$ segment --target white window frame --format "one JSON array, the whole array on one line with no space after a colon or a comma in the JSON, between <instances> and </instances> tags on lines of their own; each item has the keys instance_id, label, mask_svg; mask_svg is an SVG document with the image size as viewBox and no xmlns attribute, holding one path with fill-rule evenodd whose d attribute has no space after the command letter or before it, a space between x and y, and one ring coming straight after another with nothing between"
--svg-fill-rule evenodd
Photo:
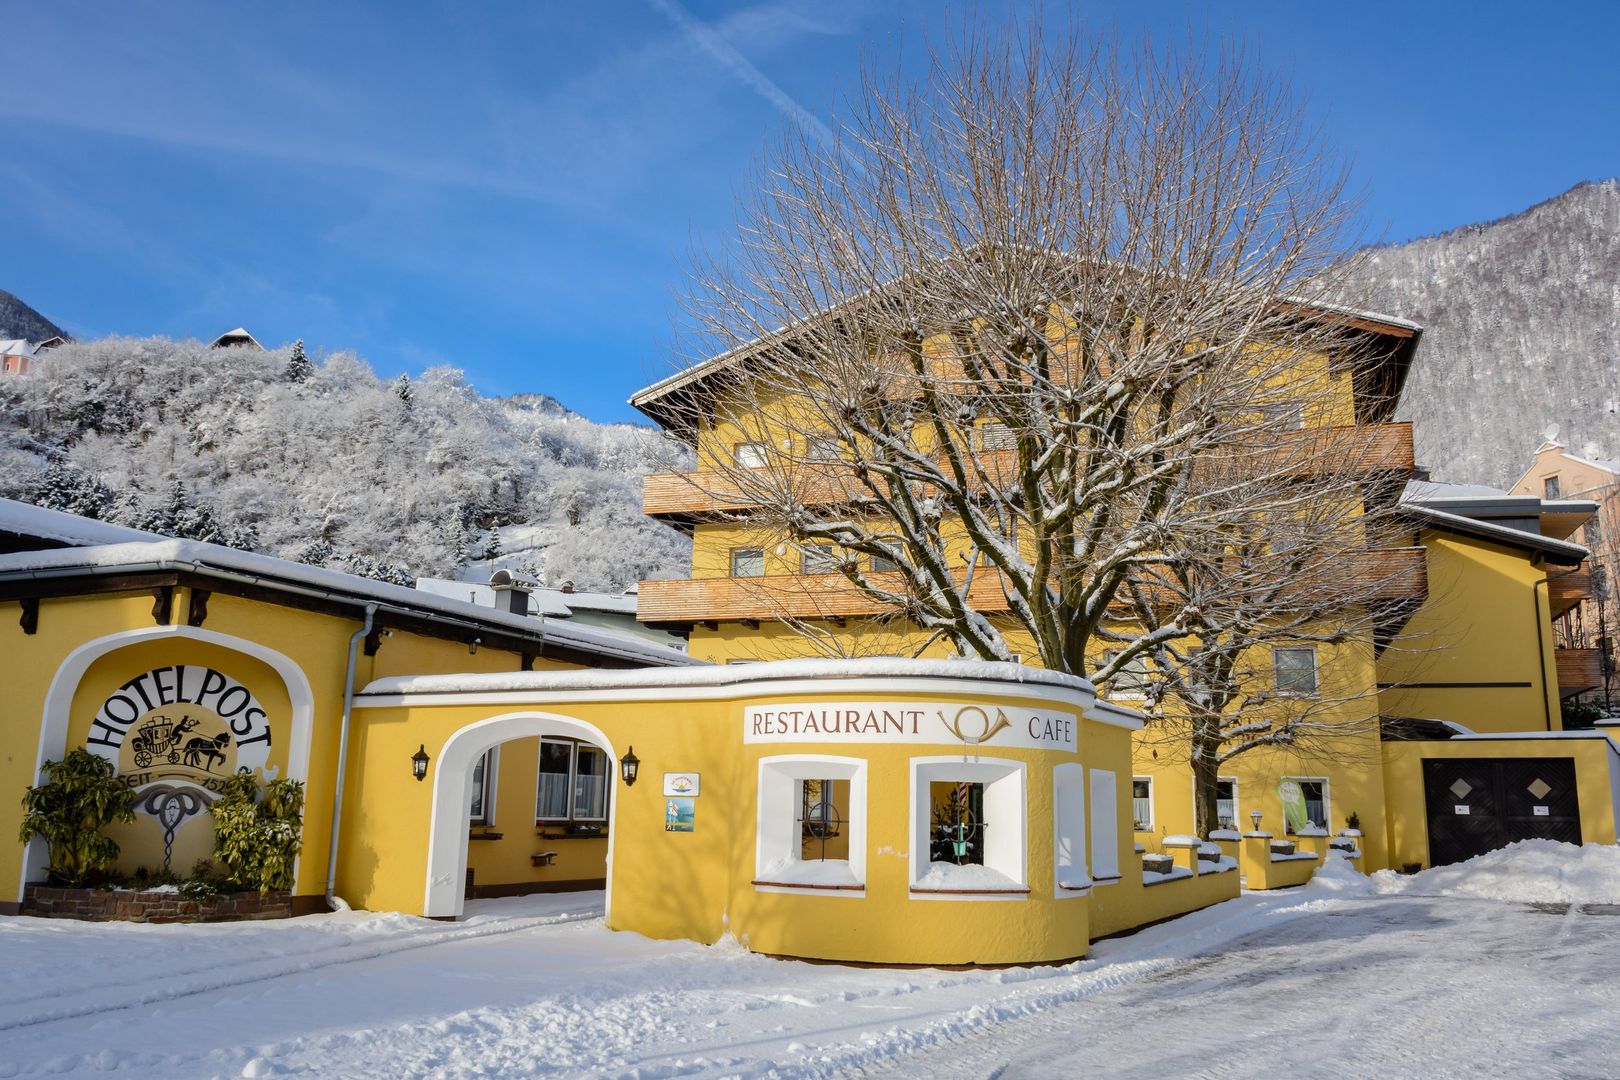
<instances>
[{"instance_id":1,"label":"white window frame","mask_svg":"<svg viewBox=\"0 0 1620 1080\"><path fill-rule=\"evenodd\" d=\"M764 892L797 893L850 898L864 898L866 881L867 787L868 764L866 759L826 755L778 755L759 759L756 837L755 891ZM798 831L799 783L805 780L830 780L848 781L849 804L845 830L848 842L848 869L861 889L837 889L769 880L767 868L784 859L801 863L802 837Z\"/></svg>"},{"instance_id":2,"label":"white window frame","mask_svg":"<svg viewBox=\"0 0 1620 1080\"><path fill-rule=\"evenodd\" d=\"M1297 645L1293 646L1274 646L1272 650L1272 672L1274 689L1279 696L1304 700L1320 698L1321 683L1320 660L1317 649L1314 645ZM1277 658L1279 654L1289 652L1306 652L1312 657L1312 690L1308 692L1282 688L1278 676Z\"/></svg>"},{"instance_id":3,"label":"white window frame","mask_svg":"<svg viewBox=\"0 0 1620 1080\"><path fill-rule=\"evenodd\" d=\"M1054 843L1054 898L1059 899L1079 898L1089 894L1091 883L1087 859L1087 815L1084 765L1073 762L1056 765L1053 769Z\"/></svg>"},{"instance_id":4,"label":"white window frame","mask_svg":"<svg viewBox=\"0 0 1620 1080\"><path fill-rule=\"evenodd\" d=\"M1120 840L1118 826L1117 776L1113 771L1092 768L1089 772L1090 846L1090 877L1094 887L1116 884L1121 878L1120 863Z\"/></svg>"},{"instance_id":5,"label":"white window frame","mask_svg":"<svg viewBox=\"0 0 1620 1080\"><path fill-rule=\"evenodd\" d=\"M1230 783L1232 790L1232 824L1227 827L1241 832L1243 828L1242 821L1241 798L1241 786L1239 781L1236 777L1228 776L1217 776L1217 783ZM1217 787L1217 819L1219 814L1219 796Z\"/></svg>"},{"instance_id":6,"label":"white window frame","mask_svg":"<svg viewBox=\"0 0 1620 1080\"><path fill-rule=\"evenodd\" d=\"M1278 778L1278 783L1287 781L1321 783L1322 787L1322 804L1324 821L1318 826L1331 833L1332 807L1331 783L1329 777L1318 775L1285 775ZM1287 836L1299 835L1292 832L1287 820L1286 813L1282 812L1279 800L1279 811L1282 816L1282 835Z\"/></svg>"},{"instance_id":7,"label":"white window frame","mask_svg":"<svg viewBox=\"0 0 1620 1080\"><path fill-rule=\"evenodd\" d=\"M1028 898L1028 806L1027 767L1023 761L981 757L970 761L960 756L914 757L910 760L911 781L909 884L912 899L963 901L1022 899ZM1010 890L979 893L949 893L918 887L919 880L928 872L930 860L932 812L931 784L938 782L964 782L984 785L983 865L999 872L1015 883Z\"/></svg>"},{"instance_id":8,"label":"white window frame","mask_svg":"<svg viewBox=\"0 0 1620 1080\"><path fill-rule=\"evenodd\" d=\"M835 545L828 543L806 544L800 551L800 573L806 576L832 574L838 571L838 555Z\"/></svg>"},{"instance_id":9,"label":"white window frame","mask_svg":"<svg viewBox=\"0 0 1620 1080\"><path fill-rule=\"evenodd\" d=\"M733 464L740 468L764 468L768 463L768 456L769 448L766 443L758 441L743 441L733 445Z\"/></svg>"},{"instance_id":10,"label":"white window frame","mask_svg":"<svg viewBox=\"0 0 1620 1080\"><path fill-rule=\"evenodd\" d=\"M764 577L766 569L766 553L764 547L735 547L730 549L729 556L729 576L736 578L749 578ZM737 573L738 555L742 553L755 553L758 553L760 570L759 574L746 575Z\"/></svg>"},{"instance_id":11,"label":"white window frame","mask_svg":"<svg viewBox=\"0 0 1620 1080\"><path fill-rule=\"evenodd\" d=\"M887 557L874 554L869 557L870 570L874 573L896 573L902 569L902 564Z\"/></svg>"},{"instance_id":12,"label":"white window frame","mask_svg":"<svg viewBox=\"0 0 1620 1080\"><path fill-rule=\"evenodd\" d=\"M604 748L588 741L557 736L542 736L540 740L541 748L537 758L537 769L535 789L535 826L565 826L575 824L606 825L610 816L612 795L613 763L610 755ZM603 755L605 765L603 811L601 817L578 817L574 816L575 786L577 782L579 748L582 744ZM566 811L563 817L545 817L541 815L539 779L544 758L544 744L569 745L569 765L564 786Z\"/></svg>"},{"instance_id":13,"label":"white window frame","mask_svg":"<svg viewBox=\"0 0 1620 1080\"><path fill-rule=\"evenodd\" d=\"M480 759L483 765L482 797L483 805L482 814L472 814L471 800L469 798L469 825L473 827L494 827L496 820L496 798L498 790L499 762L499 745L488 749ZM469 774L469 791L471 786ZM479 762L475 761L475 768Z\"/></svg>"},{"instance_id":14,"label":"white window frame","mask_svg":"<svg viewBox=\"0 0 1620 1080\"><path fill-rule=\"evenodd\" d=\"M1146 652L1139 652L1125 667L1116 673L1107 690L1108 699L1115 700L1141 701L1147 699L1147 689L1151 674L1148 665L1148 657ZM1121 688L1116 690L1115 685L1119 675L1127 673L1138 677L1142 684L1139 690ZM1109 650L1104 652L1104 663L1111 662L1122 650ZM1139 665L1139 670L1133 669L1130 665Z\"/></svg>"},{"instance_id":15,"label":"white window frame","mask_svg":"<svg viewBox=\"0 0 1620 1080\"><path fill-rule=\"evenodd\" d=\"M1155 782L1154 777L1147 775L1132 775L1133 790L1131 794L1132 806L1132 820L1133 832L1154 832L1156 828L1156 809L1154 797ZM1148 791L1146 799L1148 807L1148 815L1145 826L1137 821L1135 813L1135 802L1134 785L1138 782L1146 782L1148 786Z\"/></svg>"}]
</instances>

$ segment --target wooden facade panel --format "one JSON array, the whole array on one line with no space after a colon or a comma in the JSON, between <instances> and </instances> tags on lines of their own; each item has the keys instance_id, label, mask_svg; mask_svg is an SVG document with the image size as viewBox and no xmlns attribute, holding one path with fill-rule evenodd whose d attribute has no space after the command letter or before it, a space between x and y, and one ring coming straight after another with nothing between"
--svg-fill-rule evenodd
<instances>
[{"instance_id":1,"label":"wooden facade panel","mask_svg":"<svg viewBox=\"0 0 1620 1080\"><path fill-rule=\"evenodd\" d=\"M642 582L639 588L637 618L644 623L687 623L749 619L868 617L893 612L897 609L865 594L840 574L780 575L744 578L730 577ZM1422 599L1427 589L1425 553L1422 547L1356 552L1339 560L1348 588L1360 595L1371 594L1381 599ZM968 598L975 610L992 614L1009 610L999 574L980 568L974 578ZM871 575L873 582L897 590L903 587L899 574Z\"/></svg>"},{"instance_id":2,"label":"wooden facade panel","mask_svg":"<svg viewBox=\"0 0 1620 1080\"><path fill-rule=\"evenodd\" d=\"M1548 585L1549 601L1554 616L1565 613L1584 600L1591 599L1593 595L1593 583L1591 568L1585 563L1571 572L1555 571L1549 577Z\"/></svg>"},{"instance_id":3,"label":"wooden facade panel","mask_svg":"<svg viewBox=\"0 0 1620 1080\"><path fill-rule=\"evenodd\" d=\"M838 463L819 464L809 463L749 470L752 480L713 470L655 474L644 477L643 511L654 517L693 518L746 510L758 506L773 491L792 491L797 498L809 505L852 501L864 494L863 486ZM1310 461L1332 461L1334 466L1365 474L1392 472L1408 476L1414 465L1411 423L1399 423L1302 429L1280 441L1275 448L1234 455L1233 463L1247 469L1298 467L1301 474L1308 473ZM1001 481L1015 473L1015 451L1003 450L982 454L987 473Z\"/></svg>"},{"instance_id":4,"label":"wooden facade panel","mask_svg":"<svg viewBox=\"0 0 1620 1080\"><path fill-rule=\"evenodd\" d=\"M1554 651L1559 688L1562 693L1571 694L1598 688L1603 685L1601 651L1595 648L1559 648Z\"/></svg>"}]
</instances>

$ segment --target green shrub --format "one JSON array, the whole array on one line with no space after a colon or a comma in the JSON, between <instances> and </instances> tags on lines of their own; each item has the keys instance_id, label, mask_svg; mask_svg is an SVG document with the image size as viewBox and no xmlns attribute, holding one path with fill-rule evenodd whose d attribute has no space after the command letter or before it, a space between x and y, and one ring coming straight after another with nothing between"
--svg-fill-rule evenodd
<instances>
[{"instance_id":1,"label":"green shrub","mask_svg":"<svg viewBox=\"0 0 1620 1080\"><path fill-rule=\"evenodd\" d=\"M119 856L119 845L101 832L108 824L134 821L135 792L118 779L113 764L82 749L74 749L60 761L47 761L44 766L47 783L29 788L23 799L25 813L18 836L25 845L35 835L42 837L49 847L49 877L55 883L78 887L111 868Z\"/></svg>"},{"instance_id":2,"label":"green shrub","mask_svg":"<svg viewBox=\"0 0 1620 1080\"><path fill-rule=\"evenodd\" d=\"M221 797L210 806L215 832L214 858L225 869L228 882L237 888L264 891L293 887L293 864L301 845L304 790L301 782L283 778L268 783L261 797L255 776L240 772L226 781Z\"/></svg>"}]
</instances>

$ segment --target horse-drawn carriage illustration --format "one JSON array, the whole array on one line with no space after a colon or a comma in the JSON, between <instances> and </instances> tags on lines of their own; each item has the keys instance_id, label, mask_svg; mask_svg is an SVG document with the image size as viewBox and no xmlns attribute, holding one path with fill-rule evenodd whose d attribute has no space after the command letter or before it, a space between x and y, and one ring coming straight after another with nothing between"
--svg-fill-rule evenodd
<instances>
[{"instance_id":1,"label":"horse-drawn carriage illustration","mask_svg":"<svg viewBox=\"0 0 1620 1080\"><path fill-rule=\"evenodd\" d=\"M185 735L197 727L198 721L189 716L184 716L177 722L162 714L155 714L137 730L132 742L134 760L137 767L149 767L156 758L164 758L171 764L179 764L182 756L181 742Z\"/></svg>"}]
</instances>

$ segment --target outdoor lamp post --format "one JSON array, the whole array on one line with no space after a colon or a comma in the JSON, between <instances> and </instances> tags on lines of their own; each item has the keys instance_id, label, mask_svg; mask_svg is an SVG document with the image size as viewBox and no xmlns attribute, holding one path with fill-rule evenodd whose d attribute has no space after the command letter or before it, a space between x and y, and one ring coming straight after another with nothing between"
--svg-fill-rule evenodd
<instances>
[{"instance_id":1,"label":"outdoor lamp post","mask_svg":"<svg viewBox=\"0 0 1620 1080\"><path fill-rule=\"evenodd\" d=\"M620 760L621 778L626 786L633 786L637 778L640 763L631 746Z\"/></svg>"},{"instance_id":2,"label":"outdoor lamp post","mask_svg":"<svg viewBox=\"0 0 1620 1080\"><path fill-rule=\"evenodd\" d=\"M429 757L425 751L425 744L421 744L417 752L411 757L413 776L418 782L423 781L426 775Z\"/></svg>"},{"instance_id":3,"label":"outdoor lamp post","mask_svg":"<svg viewBox=\"0 0 1620 1080\"><path fill-rule=\"evenodd\" d=\"M1257 809L1252 811L1250 815L1252 823L1252 831L1256 832L1260 832L1260 823L1263 815L1261 811Z\"/></svg>"}]
</instances>

